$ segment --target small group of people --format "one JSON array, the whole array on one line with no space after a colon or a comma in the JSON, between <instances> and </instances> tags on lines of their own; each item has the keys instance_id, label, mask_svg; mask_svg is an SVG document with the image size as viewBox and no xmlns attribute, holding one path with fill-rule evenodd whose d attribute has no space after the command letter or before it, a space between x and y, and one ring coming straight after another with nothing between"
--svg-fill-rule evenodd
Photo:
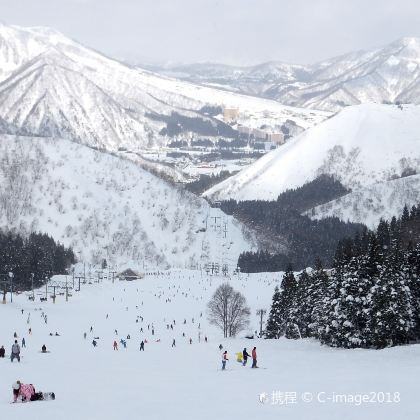
<instances>
[{"instance_id":1,"label":"small group of people","mask_svg":"<svg viewBox=\"0 0 420 420\"><path fill-rule=\"evenodd\" d=\"M242 352L240 352L236 353L237 361L243 365L244 366L246 366L248 358L252 356L252 364L251 368L258 368L257 363L257 356L256 347L254 347L251 353L251 355L248 353L246 348L244 348ZM226 370L226 364L229 359L228 358L228 354L226 349L222 354L222 370ZM218 349L222 350L223 346L221 344Z\"/></svg>"}]
</instances>

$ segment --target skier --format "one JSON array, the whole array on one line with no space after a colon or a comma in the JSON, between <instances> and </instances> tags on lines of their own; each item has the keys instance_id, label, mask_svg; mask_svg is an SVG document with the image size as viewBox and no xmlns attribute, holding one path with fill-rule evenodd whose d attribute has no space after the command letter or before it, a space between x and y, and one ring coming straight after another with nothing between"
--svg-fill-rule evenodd
<instances>
[{"instance_id":1,"label":"skier","mask_svg":"<svg viewBox=\"0 0 420 420\"><path fill-rule=\"evenodd\" d=\"M219 350L221 351L223 348L222 344L219 345Z\"/></svg>"},{"instance_id":2,"label":"skier","mask_svg":"<svg viewBox=\"0 0 420 420\"><path fill-rule=\"evenodd\" d=\"M174 338L173 340L172 345L172 347L176 347L176 343Z\"/></svg>"},{"instance_id":3,"label":"skier","mask_svg":"<svg viewBox=\"0 0 420 420\"><path fill-rule=\"evenodd\" d=\"M114 340L113 346L113 350L118 350L118 343Z\"/></svg>"},{"instance_id":4,"label":"skier","mask_svg":"<svg viewBox=\"0 0 420 420\"><path fill-rule=\"evenodd\" d=\"M248 353L246 348L244 348L242 353L243 357L243 365L244 367L247 363L248 356L249 357L251 357Z\"/></svg>"},{"instance_id":5,"label":"skier","mask_svg":"<svg viewBox=\"0 0 420 420\"><path fill-rule=\"evenodd\" d=\"M5 356L5 350L3 344L0 349L0 358L4 358Z\"/></svg>"},{"instance_id":6,"label":"skier","mask_svg":"<svg viewBox=\"0 0 420 420\"><path fill-rule=\"evenodd\" d=\"M93 327L91 325L90 329L90 332L93 332Z\"/></svg>"},{"instance_id":7,"label":"skier","mask_svg":"<svg viewBox=\"0 0 420 420\"><path fill-rule=\"evenodd\" d=\"M18 360L19 363L20 361L20 347L16 339L13 345L12 344L11 355L11 361L12 363L15 358L19 359Z\"/></svg>"},{"instance_id":8,"label":"skier","mask_svg":"<svg viewBox=\"0 0 420 420\"><path fill-rule=\"evenodd\" d=\"M254 347L251 354L252 354L252 366L250 367L254 368L258 368L257 363L257 358L256 347Z\"/></svg>"},{"instance_id":9,"label":"skier","mask_svg":"<svg viewBox=\"0 0 420 420\"><path fill-rule=\"evenodd\" d=\"M144 341L141 341L140 346L140 351L144 351L145 350L144 347Z\"/></svg>"},{"instance_id":10,"label":"skier","mask_svg":"<svg viewBox=\"0 0 420 420\"><path fill-rule=\"evenodd\" d=\"M222 370L225 370L226 364L226 363L229 359L228 358L227 351L225 350L222 356Z\"/></svg>"},{"instance_id":11,"label":"skier","mask_svg":"<svg viewBox=\"0 0 420 420\"><path fill-rule=\"evenodd\" d=\"M87 333L85 331L84 333L84 339L88 338L87 337Z\"/></svg>"},{"instance_id":12,"label":"skier","mask_svg":"<svg viewBox=\"0 0 420 420\"><path fill-rule=\"evenodd\" d=\"M22 348L26 348L26 345L25 338L22 338L22 345L21 343Z\"/></svg>"},{"instance_id":13,"label":"skier","mask_svg":"<svg viewBox=\"0 0 420 420\"><path fill-rule=\"evenodd\" d=\"M13 391L14 402L15 404L20 396L22 402L37 401L46 399L47 394L40 392L35 392L35 387L31 384L23 384L18 380L12 385ZM51 399L55 400L55 393L49 393Z\"/></svg>"},{"instance_id":14,"label":"skier","mask_svg":"<svg viewBox=\"0 0 420 420\"><path fill-rule=\"evenodd\" d=\"M192 344L192 338L190 336L189 343Z\"/></svg>"},{"instance_id":15,"label":"skier","mask_svg":"<svg viewBox=\"0 0 420 420\"><path fill-rule=\"evenodd\" d=\"M30 327L28 331L29 335L32 335L32 330Z\"/></svg>"},{"instance_id":16,"label":"skier","mask_svg":"<svg viewBox=\"0 0 420 420\"><path fill-rule=\"evenodd\" d=\"M94 340L93 339L92 344L95 348L97 346L97 342L98 341Z\"/></svg>"}]
</instances>

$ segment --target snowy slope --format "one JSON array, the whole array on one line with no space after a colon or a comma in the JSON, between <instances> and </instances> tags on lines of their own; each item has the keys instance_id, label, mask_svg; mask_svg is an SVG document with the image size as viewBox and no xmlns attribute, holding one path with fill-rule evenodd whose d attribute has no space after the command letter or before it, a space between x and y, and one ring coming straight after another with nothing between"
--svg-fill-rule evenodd
<instances>
[{"instance_id":1,"label":"snowy slope","mask_svg":"<svg viewBox=\"0 0 420 420\"><path fill-rule=\"evenodd\" d=\"M405 204L409 207L420 204L420 175L413 175L404 178L376 183L365 188L358 189L344 196L332 201L316 207L306 213L313 219L320 219L335 216L342 220L363 223L372 229L376 228L381 218L389 220L394 216L398 216L402 214Z\"/></svg>"},{"instance_id":2,"label":"snowy slope","mask_svg":"<svg viewBox=\"0 0 420 420\"><path fill-rule=\"evenodd\" d=\"M242 121L259 125L274 121L278 124L292 119L300 127L305 129L325 119L330 113L299 109L280 105L274 101L235 94L220 90L200 86L155 74L145 70L133 68L106 57L75 42L54 31L44 28L24 28L13 26L0 25L0 115L5 122L12 125L17 134L44 136L56 135L89 145L115 151L122 147L137 150L158 144L165 140L158 134L165 124L149 117L151 113L169 115L174 112L192 117L207 118L197 112L206 104L240 107Z\"/></svg>"},{"instance_id":3,"label":"snowy slope","mask_svg":"<svg viewBox=\"0 0 420 420\"><path fill-rule=\"evenodd\" d=\"M44 288L36 292L36 302L30 302L24 294L13 297L13 304L0 305L0 342L9 354L14 332L27 340L21 364L0 358L0 410L3 419L84 420L148 419L253 420L257 418L299 420L367 419L374 420L415 419L420 415L417 386L420 369L418 361L420 354L420 345L402 346L379 351L332 349L310 340L246 340L241 333L237 339L223 339L221 333L206 321L206 304L217 286L226 280L184 270L167 272L138 281L82 285L81 292L73 292L67 304L63 296L58 296L55 305L51 301L40 303L39 298L45 294ZM231 286L245 294L251 309L251 330L259 329L256 309L269 308L274 287L279 281L280 273L261 274L231 279ZM8 404L12 399L11 385L18 379L25 383L33 383L38 390L56 392L56 401L21 404ZM323 399L334 394L369 394L374 392L399 392L400 402L378 403L334 402ZM257 346L259 370L244 367L235 361L235 353L246 347L248 351ZM221 357L218 347L221 342L230 357L225 373L220 371ZM112 344L115 339L126 338L129 333L126 347L113 352ZM139 352L139 341L148 340L144 352ZM42 354L38 351L44 343L52 353ZM93 337L99 337L96 349L91 344ZM266 403L259 402L262 393L267 393ZM155 332L154 337L146 327L153 324ZM42 312L48 316L48 324L41 317ZM174 330L166 327L175 320ZM291 393L285 403L285 392ZM145 320L135 323L140 315ZM175 337L176 348L170 347ZM61 336L49 336L57 331ZM309 392L315 400L309 402ZM33 333L27 334L29 326Z\"/></svg>"},{"instance_id":4,"label":"snowy slope","mask_svg":"<svg viewBox=\"0 0 420 420\"><path fill-rule=\"evenodd\" d=\"M241 225L216 209L210 208L207 202L181 189L177 189L142 169L136 164L63 139L58 140L26 137L0 136L0 226L24 232L39 231L49 234L90 261L97 262L105 258L116 264L141 267L196 266L210 261L228 265L233 270L236 266L239 253L251 246L243 236ZM216 226L212 221L218 216Z\"/></svg>"},{"instance_id":5,"label":"snowy slope","mask_svg":"<svg viewBox=\"0 0 420 420\"><path fill-rule=\"evenodd\" d=\"M399 101L409 103L420 103L420 38L406 37L380 48L350 53L308 66L303 66L280 63L267 63L247 68L239 68L208 64L185 66L172 69L181 77L205 84L218 84L226 89L259 95L277 100L282 103L294 106L336 111L345 106L371 102L378 103ZM160 69L165 73L169 69Z\"/></svg>"},{"instance_id":6,"label":"snowy slope","mask_svg":"<svg viewBox=\"0 0 420 420\"><path fill-rule=\"evenodd\" d=\"M213 199L276 199L279 194L288 189L298 187L322 174L334 175L346 187L354 189L371 185L398 177L409 168L420 171L420 106L405 106L402 110L395 106L370 104L346 108L337 115L305 132L282 147L269 153L241 172L208 190L205 195Z\"/></svg>"}]
</instances>

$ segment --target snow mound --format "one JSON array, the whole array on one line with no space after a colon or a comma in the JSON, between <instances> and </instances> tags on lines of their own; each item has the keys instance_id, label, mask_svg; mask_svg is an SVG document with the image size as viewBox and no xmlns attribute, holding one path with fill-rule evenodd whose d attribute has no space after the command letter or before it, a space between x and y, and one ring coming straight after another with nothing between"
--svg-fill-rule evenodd
<instances>
[{"instance_id":1,"label":"snow mound","mask_svg":"<svg viewBox=\"0 0 420 420\"><path fill-rule=\"evenodd\" d=\"M402 214L405 205L409 207L420 204L420 175L413 175L396 180L381 182L353 192L337 199L316 207L308 211L307 215L314 219L321 219L327 217L337 217L342 220L359 223L363 223L372 229L376 228L381 218L389 221L394 216L398 216Z\"/></svg>"}]
</instances>

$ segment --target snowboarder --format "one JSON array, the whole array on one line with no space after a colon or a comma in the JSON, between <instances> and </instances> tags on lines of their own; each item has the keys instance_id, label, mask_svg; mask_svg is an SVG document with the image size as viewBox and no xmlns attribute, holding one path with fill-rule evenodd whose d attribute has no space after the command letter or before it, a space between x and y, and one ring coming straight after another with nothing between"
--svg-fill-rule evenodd
<instances>
[{"instance_id":1,"label":"snowboarder","mask_svg":"<svg viewBox=\"0 0 420 420\"><path fill-rule=\"evenodd\" d=\"M140 351L144 351L145 350L144 347L144 341L141 341L140 346Z\"/></svg>"},{"instance_id":2,"label":"snowboarder","mask_svg":"<svg viewBox=\"0 0 420 420\"><path fill-rule=\"evenodd\" d=\"M19 363L20 361L20 347L16 339L13 345L12 344L11 355L11 363L16 357Z\"/></svg>"},{"instance_id":3,"label":"snowboarder","mask_svg":"<svg viewBox=\"0 0 420 420\"><path fill-rule=\"evenodd\" d=\"M226 362L230 359L228 359L227 351L225 350L222 356L222 370L225 370L226 366Z\"/></svg>"},{"instance_id":4,"label":"snowboarder","mask_svg":"<svg viewBox=\"0 0 420 420\"><path fill-rule=\"evenodd\" d=\"M3 344L0 349L0 358L4 358L5 356L5 350Z\"/></svg>"},{"instance_id":5,"label":"snowboarder","mask_svg":"<svg viewBox=\"0 0 420 420\"><path fill-rule=\"evenodd\" d=\"M248 353L246 348L244 348L242 353L243 359L243 365L244 367L247 363L248 356L249 357L251 357Z\"/></svg>"},{"instance_id":6,"label":"snowboarder","mask_svg":"<svg viewBox=\"0 0 420 420\"><path fill-rule=\"evenodd\" d=\"M251 354L252 354L252 366L250 367L255 368L259 367L257 365L257 358L256 347L254 347Z\"/></svg>"},{"instance_id":7,"label":"snowboarder","mask_svg":"<svg viewBox=\"0 0 420 420\"><path fill-rule=\"evenodd\" d=\"M14 383L12 387L13 391L14 402L15 404L20 396L22 402L26 402L33 401L43 400L51 398L53 401L55 398L55 392L50 393L36 392L34 386L31 384L22 384L19 380Z\"/></svg>"}]
</instances>

